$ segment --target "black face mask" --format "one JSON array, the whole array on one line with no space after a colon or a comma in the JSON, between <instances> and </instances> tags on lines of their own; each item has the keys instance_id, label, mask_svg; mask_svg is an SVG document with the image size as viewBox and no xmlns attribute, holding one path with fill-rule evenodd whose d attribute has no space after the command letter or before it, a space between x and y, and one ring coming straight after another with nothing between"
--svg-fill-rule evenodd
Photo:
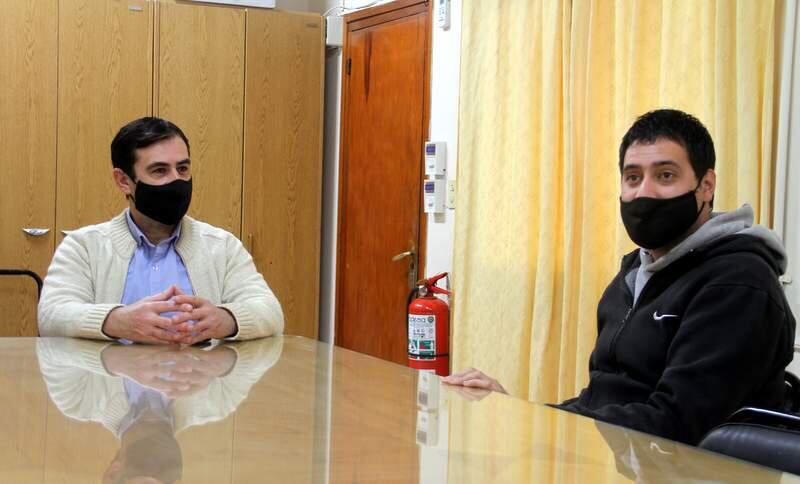
<instances>
[{"instance_id":1,"label":"black face mask","mask_svg":"<svg viewBox=\"0 0 800 484\"><path fill-rule=\"evenodd\" d=\"M169 183L162 185L150 185L140 181L136 182L135 197L133 197L136 209L143 214L165 225L176 225L188 211L192 195L192 179L186 180L177 179Z\"/></svg>"},{"instance_id":2,"label":"black face mask","mask_svg":"<svg viewBox=\"0 0 800 484\"><path fill-rule=\"evenodd\" d=\"M696 203L695 189L677 197L665 199L641 197L625 202L620 199L620 210L623 223L631 240L639 246L646 249L657 249L666 246L687 232L699 216L705 204L705 201L698 211Z\"/></svg>"}]
</instances>

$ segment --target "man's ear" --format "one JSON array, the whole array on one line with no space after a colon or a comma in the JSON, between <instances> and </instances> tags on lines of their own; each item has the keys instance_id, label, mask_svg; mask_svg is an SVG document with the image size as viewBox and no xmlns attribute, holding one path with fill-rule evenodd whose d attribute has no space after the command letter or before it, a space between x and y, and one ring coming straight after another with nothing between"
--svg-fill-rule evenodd
<instances>
[{"instance_id":1,"label":"man's ear","mask_svg":"<svg viewBox=\"0 0 800 484\"><path fill-rule=\"evenodd\" d=\"M126 197L133 195L135 188L133 182L130 178L125 172L118 168L114 168L112 171L112 175L116 186Z\"/></svg>"},{"instance_id":2,"label":"man's ear","mask_svg":"<svg viewBox=\"0 0 800 484\"><path fill-rule=\"evenodd\" d=\"M713 169L709 169L706 173L702 180L698 191L700 192L701 200L709 204L710 205L714 198L716 186L716 174Z\"/></svg>"}]
</instances>

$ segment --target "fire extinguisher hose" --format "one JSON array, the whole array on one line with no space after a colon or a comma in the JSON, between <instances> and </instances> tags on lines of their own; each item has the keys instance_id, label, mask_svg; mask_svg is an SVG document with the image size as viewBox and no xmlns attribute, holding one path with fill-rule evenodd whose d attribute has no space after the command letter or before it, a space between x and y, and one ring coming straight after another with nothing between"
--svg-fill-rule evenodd
<instances>
[{"instance_id":1,"label":"fire extinguisher hose","mask_svg":"<svg viewBox=\"0 0 800 484\"><path fill-rule=\"evenodd\" d=\"M412 302L416 297L418 293L418 286L416 285L409 293L407 298L407 302L404 309L404 318L403 318L405 329L404 331L406 336L406 348L409 348L410 340L409 341L408 314L408 310ZM408 353L410 356L411 354L409 351Z\"/></svg>"}]
</instances>

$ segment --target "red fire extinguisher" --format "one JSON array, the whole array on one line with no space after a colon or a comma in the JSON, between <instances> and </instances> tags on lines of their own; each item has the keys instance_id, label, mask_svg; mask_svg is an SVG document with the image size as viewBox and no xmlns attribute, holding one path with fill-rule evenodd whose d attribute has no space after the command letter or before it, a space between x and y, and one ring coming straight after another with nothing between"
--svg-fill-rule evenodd
<instances>
[{"instance_id":1,"label":"red fire extinguisher","mask_svg":"<svg viewBox=\"0 0 800 484\"><path fill-rule=\"evenodd\" d=\"M450 297L452 292L435 286L438 281L447 276L447 273L441 273L430 278L419 281L409 295L407 332L408 336L408 364L410 368L426 371L433 372L440 376L447 376L449 372L449 308L447 303L441 299L437 298L434 294L444 294Z\"/></svg>"}]
</instances>

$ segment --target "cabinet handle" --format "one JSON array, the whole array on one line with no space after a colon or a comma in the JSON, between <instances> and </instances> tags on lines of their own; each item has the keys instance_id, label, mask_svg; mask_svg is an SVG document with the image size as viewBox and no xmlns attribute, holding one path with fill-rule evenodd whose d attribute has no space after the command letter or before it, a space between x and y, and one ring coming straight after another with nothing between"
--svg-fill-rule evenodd
<instances>
[{"instance_id":1,"label":"cabinet handle","mask_svg":"<svg viewBox=\"0 0 800 484\"><path fill-rule=\"evenodd\" d=\"M25 234L38 237L41 236L46 235L51 230L48 228L22 228L22 230Z\"/></svg>"},{"instance_id":2,"label":"cabinet handle","mask_svg":"<svg viewBox=\"0 0 800 484\"><path fill-rule=\"evenodd\" d=\"M252 233L247 234L247 250L252 256L253 246L253 241L254 237Z\"/></svg>"}]
</instances>

